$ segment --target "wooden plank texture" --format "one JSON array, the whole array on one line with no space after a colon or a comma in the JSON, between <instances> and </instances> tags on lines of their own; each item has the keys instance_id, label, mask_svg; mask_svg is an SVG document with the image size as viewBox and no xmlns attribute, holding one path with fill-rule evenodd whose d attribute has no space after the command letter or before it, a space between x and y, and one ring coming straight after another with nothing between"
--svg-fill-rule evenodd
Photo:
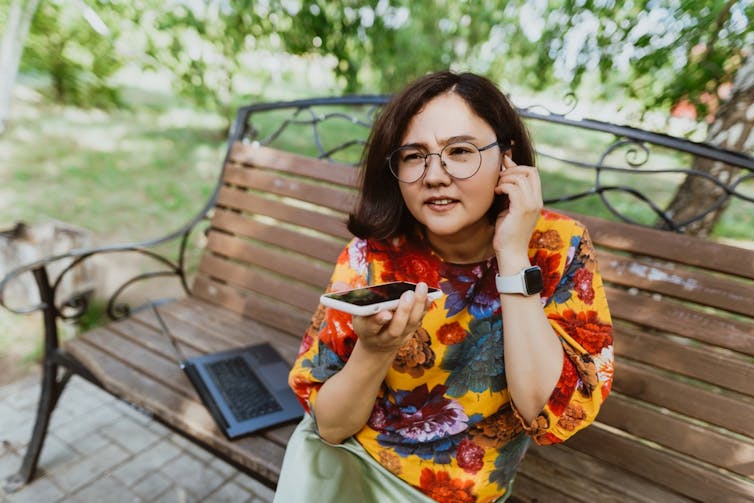
<instances>
[{"instance_id":1,"label":"wooden plank texture","mask_svg":"<svg viewBox=\"0 0 754 503\"><path fill-rule=\"evenodd\" d=\"M629 251L636 254L661 258L676 262L726 273L736 276L754 280L754 253L750 250L718 243L685 235L648 228L621 222L610 221L587 215L563 212L574 217L586 225L593 240L598 245L618 250Z\"/></svg>"},{"instance_id":2,"label":"wooden plank texture","mask_svg":"<svg viewBox=\"0 0 754 503\"><path fill-rule=\"evenodd\" d=\"M751 357L723 350L709 345L696 343L687 339L675 339L657 334L652 334L634 327L618 324L615 329L614 340L615 353L652 366L670 371L718 386L754 397L754 366L751 361Z\"/></svg>"},{"instance_id":3,"label":"wooden plank texture","mask_svg":"<svg viewBox=\"0 0 754 503\"><path fill-rule=\"evenodd\" d=\"M257 169L244 169L228 166L224 175L224 181L229 184L251 189L266 193L289 198L346 213L352 209L355 198L355 194L334 187L313 183L305 179L283 177L276 173L272 173Z\"/></svg>"},{"instance_id":4,"label":"wooden plank texture","mask_svg":"<svg viewBox=\"0 0 754 503\"><path fill-rule=\"evenodd\" d=\"M359 170L351 166L339 164L304 156L259 145L236 142L231 149L230 158L232 162L249 166L272 167L277 170L307 177L356 189L358 185Z\"/></svg>"},{"instance_id":5,"label":"wooden plank texture","mask_svg":"<svg viewBox=\"0 0 754 503\"><path fill-rule=\"evenodd\" d=\"M600 410L599 418L600 422L627 432L634 436L648 440L699 460L752 479L754 482L754 441L743 441L740 436L722 433L719 429L707 427L661 408L653 408L614 392Z\"/></svg>"},{"instance_id":6,"label":"wooden plank texture","mask_svg":"<svg viewBox=\"0 0 754 503\"><path fill-rule=\"evenodd\" d=\"M303 310L313 312L317 307L319 294L323 289L314 290L311 286L298 282L297 278L272 276L261 271L247 268L235 263L206 254L202 258L199 269L201 273L254 294L260 295L290 304Z\"/></svg>"},{"instance_id":7,"label":"wooden plank texture","mask_svg":"<svg viewBox=\"0 0 754 503\"><path fill-rule=\"evenodd\" d=\"M279 274L286 274L305 282L314 287L322 289L327 285L332 273L332 264L316 260L292 253L284 253L278 249L264 246L230 235L215 231L211 231L208 236L207 250L237 261L244 262L252 266L260 266Z\"/></svg>"},{"instance_id":8,"label":"wooden plank texture","mask_svg":"<svg viewBox=\"0 0 754 503\"><path fill-rule=\"evenodd\" d=\"M608 287L606 290L612 318L616 320L624 320L634 324L668 332L748 355L754 357L754 320L726 317L693 309L668 299L659 299L644 295L635 295L621 289Z\"/></svg>"},{"instance_id":9,"label":"wooden plank texture","mask_svg":"<svg viewBox=\"0 0 754 503\"><path fill-rule=\"evenodd\" d=\"M349 239L350 235L345 226L346 214L325 213L321 211L315 211L311 208L305 208L271 198L264 198L253 192L244 191L225 186L220 189L217 204L225 208L235 209L266 216L299 226L319 231L343 239Z\"/></svg>"},{"instance_id":10,"label":"wooden plank texture","mask_svg":"<svg viewBox=\"0 0 754 503\"><path fill-rule=\"evenodd\" d=\"M233 288L200 276L194 282L193 294L202 299L268 325L276 327L296 336L301 337L310 323L313 311L304 311L293 308L289 305L274 302L255 296L246 295Z\"/></svg>"},{"instance_id":11,"label":"wooden plank texture","mask_svg":"<svg viewBox=\"0 0 754 503\"><path fill-rule=\"evenodd\" d=\"M537 483L527 490L518 487L519 475L516 479L517 486L513 495L530 493L531 499L541 496L540 486L549 487L547 492L558 490L556 494L567 495L566 501L604 501L599 493L595 498L593 491L604 494L605 501L662 503L679 503L688 502L692 500L675 492L659 487L649 479L641 477L625 470L621 466L608 463L569 447L569 441L563 444L548 446L531 445L519 472ZM585 491L589 493L588 499L584 497ZM543 503L549 499L539 499Z\"/></svg>"},{"instance_id":12,"label":"wooden plank texture","mask_svg":"<svg viewBox=\"0 0 754 503\"><path fill-rule=\"evenodd\" d=\"M596 423L568 440L568 446L645 478L671 490L700 501L750 502L754 497L754 481L746 480L720 470L712 469L707 465L685 458L628 437L615 434Z\"/></svg>"},{"instance_id":13,"label":"wooden plank texture","mask_svg":"<svg viewBox=\"0 0 754 503\"><path fill-rule=\"evenodd\" d=\"M706 306L714 307L751 317L754 316L754 283L750 282L745 283L736 279L722 277L699 271L682 270L664 262L660 263L617 255L602 251L599 255L600 271L605 281L657 293Z\"/></svg>"},{"instance_id":14,"label":"wooden plank texture","mask_svg":"<svg viewBox=\"0 0 754 503\"><path fill-rule=\"evenodd\" d=\"M740 395L714 390L706 386L699 386L695 383L676 378L671 374L662 372L636 362L621 358L616 360L616 373L613 385L614 390L631 397L654 404L705 422L720 426L749 437L753 432L751 418L754 418L754 401L745 400Z\"/></svg>"},{"instance_id":15,"label":"wooden plank texture","mask_svg":"<svg viewBox=\"0 0 754 503\"><path fill-rule=\"evenodd\" d=\"M221 229L231 234L237 234L244 237L256 239L265 243L277 246L284 250L289 250L324 261L334 263L342 249L344 241L340 240L330 240L310 234L304 234L300 229L296 231L290 229L272 225L251 219L237 213L221 209L216 209L211 224L213 228Z\"/></svg>"}]
</instances>

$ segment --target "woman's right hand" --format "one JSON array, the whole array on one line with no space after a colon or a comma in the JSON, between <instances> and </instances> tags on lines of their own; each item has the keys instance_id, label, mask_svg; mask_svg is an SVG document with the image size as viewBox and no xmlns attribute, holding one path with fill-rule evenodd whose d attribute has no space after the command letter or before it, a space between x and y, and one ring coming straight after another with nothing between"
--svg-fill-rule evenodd
<instances>
[{"instance_id":1,"label":"woman's right hand","mask_svg":"<svg viewBox=\"0 0 754 503\"><path fill-rule=\"evenodd\" d=\"M393 311L381 311L369 317L353 316L353 327L358 339L351 355L342 370L326 381L320 389L313 407L320 436L328 442L336 444L359 431L367 422L372 412L383 381L398 351L412 336L419 327L423 317L430 304L427 295L427 284L419 283L413 292L405 292L401 297L397 308Z\"/></svg>"},{"instance_id":2,"label":"woman's right hand","mask_svg":"<svg viewBox=\"0 0 754 503\"><path fill-rule=\"evenodd\" d=\"M393 311L384 310L367 317L353 316L353 328L363 349L371 353L394 354L405 344L419 327L424 315L431 304L427 297L428 289L426 283L421 282L416 285L415 291L407 291L402 294L397 308Z\"/></svg>"}]
</instances>

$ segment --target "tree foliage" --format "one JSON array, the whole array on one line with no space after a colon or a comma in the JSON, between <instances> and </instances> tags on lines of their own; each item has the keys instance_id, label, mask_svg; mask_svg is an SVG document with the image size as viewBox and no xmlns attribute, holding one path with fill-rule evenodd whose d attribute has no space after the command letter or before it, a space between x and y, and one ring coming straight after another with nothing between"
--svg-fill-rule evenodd
<instances>
[{"instance_id":1,"label":"tree foliage","mask_svg":"<svg viewBox=\"0 0 754 503\"><path fill-rule=\"evenodd\" d=\"M562 71L561 78L572 78L573 86L577 87L587 72L598 72L601 82L617 82L627 91L628 97L640 99L648 108L667 107L686 99L696 105L701 114L706 114L722 84L730 84L754 45L754 3L750 0L637 0L622 2L611 0L565 0L535 12L545 20L540 36L532 38L523 50L537 53L543 67ZM537 86L539 79L530 79L530 85Z\"/></svg>"},{"instance_id":2,"label":"tree foliage","mask_svg":"<svg viewBox=\"0 0 754 503\"><path fill-rule=\"evenodd\" d=\"M83 4L83 8L73 9L66 3L57 1L45 1L40 4L32 23L22 62L22 70L28 73L36 73L48 76L53 97L56 101L69 103L85 107L109 107L120 103L118 90L109 83L109 79L122 67L125 61L122 54L118 54L115 44L120 32L120 23L125 5L115 1L109 2L98 0L99 8L106 4L107 8L98 9L100 14Z\"/></svg>"},{"instance_id":3,"label":"tree foliage","mask_svg":"<svg viewBox=\"0 0 754 503\"><path fill-rule=\"evenodd\" d=\"M591 85L598 75L605 93L622 86L628 96L642 100L648 108L666 106L687 98L705 112L720 85L731 81L754 42L754 0L537 0L480 0L472 3L449 0L345 0L337 3L324 0L201 0L185 2L81 0L101 15L112 32L106 36L96 33L69 1L49 0L39 10L24 60L25 68L50 72L58 97L102 94L107 101L107 80L130 55L116 44L120 35L133 36L135 31L145 38L143 67L169 70L175 77L176 89L199 105L227 113L237 92L236 77L250 70L246 56L264 47L300 55L320 55L334 58L333 70L345 92L389 92L418 75L441 68L465 68L484 73L494 78L541 90L558 82L576 90L588 74Z\"/></svg>"},{"instance_id":4,"label":"tree foliage","mask_svg":"<svg viewBox=\"0 0 754 503\"><path fill-rule=\"evenodd\" d=\"M269 20L261 15L252 0L230 0L226 2L159 3L154 6L154 10L145 12L138 21L148 34L145 67L152 69L168 69L175 77L175 86L180 94L190 99L199 106L217 111L226 117L230 117L236 90L235 84L244 67L242 56L258 47L257 39L267 37L271 32Z\"/></svg>"}]
</instances>

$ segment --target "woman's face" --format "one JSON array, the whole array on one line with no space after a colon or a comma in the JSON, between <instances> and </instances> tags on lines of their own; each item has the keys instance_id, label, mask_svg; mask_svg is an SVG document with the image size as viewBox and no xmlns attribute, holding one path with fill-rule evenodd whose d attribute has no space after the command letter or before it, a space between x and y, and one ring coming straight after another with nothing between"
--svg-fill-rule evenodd
<instances>
[{"instance_id":1,"label":"woman's face","mask_svg":"<svg viewBox=\"0 0 754 503\"><path fill-rule=\"evenodd\" d=\"M497 146L481 152L481 167L472 177L461 180L452 178L442 167L438 155L428 156L428 167L423 177L412 183L399 183L400 191L410 213L425 229L430 242L460 243L485 245L490 236L491 225L485 215L495 199L494 189L497 183L502 163L502 154ZM433 98L409 123L401 145L418 145L424 152L439 153L447 144L462 140L483 148L497 140L493 129L473 111L460 96L446 93Z\"/></svg>"}]
</instances>

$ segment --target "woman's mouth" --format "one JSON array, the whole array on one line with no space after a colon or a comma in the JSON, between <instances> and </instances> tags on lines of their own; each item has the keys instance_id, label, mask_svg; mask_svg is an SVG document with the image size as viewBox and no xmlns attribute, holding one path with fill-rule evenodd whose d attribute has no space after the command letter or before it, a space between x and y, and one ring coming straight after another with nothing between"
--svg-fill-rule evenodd
<instances>
[{"instance_id":1,"label":"woman's mouth","mask_svg":"<svg viewBox=\"0 0 754 503\"><path fill-rule=\"evenodd\" d=\"M445 211L451 209L458 201L454 199L446 198L433 198L426 201L425 204L435 211Z\"/></svg>"}]
</instances>

